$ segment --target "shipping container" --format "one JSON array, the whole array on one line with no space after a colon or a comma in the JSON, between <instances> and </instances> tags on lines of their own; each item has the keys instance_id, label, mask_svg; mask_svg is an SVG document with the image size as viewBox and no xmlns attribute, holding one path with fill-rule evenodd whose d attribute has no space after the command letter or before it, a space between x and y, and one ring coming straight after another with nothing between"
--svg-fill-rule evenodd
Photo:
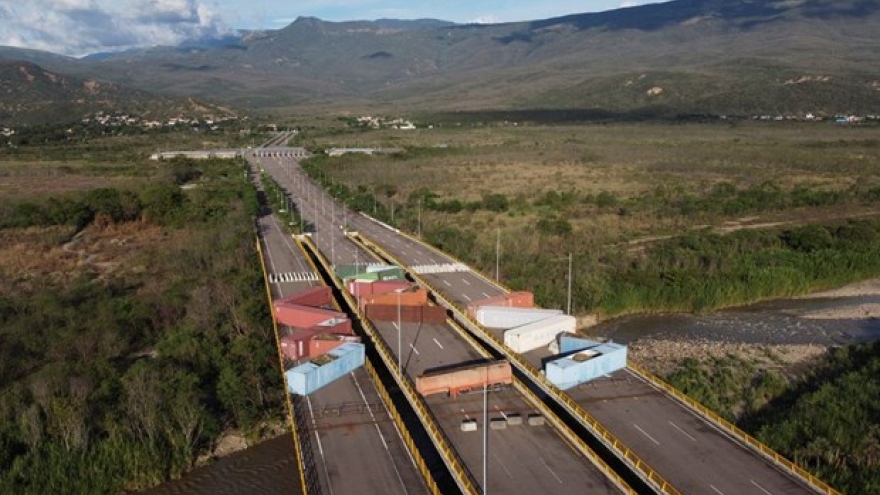
<instances>
[{"instance_id":1,"label":"shipping container","mask_svg":"<svg viewBox=\"0 0 880 495\"><path fill-rule=\"evenodd\" d=\"M339 347L344 344L349 342L360 343L361 341L360 337L348 335L340 335L319 333L315 335L310 339L308 347L308 358L314 358L323 355Z\"/></svg>"},{"instance_id":2,"label":"shipping container","mask_svg":"<svg viewBox=\"0 0 880 495\"><path fill-rule=\"evenodd\" d=\"M395 265L373 264L362 264L358 265L340 265L335 267L336 274L341 280L346 281L354 279L367 281L384 280L405 280L405 272L399 267Z\"/></svg>"},{"instance_id":3,"label":"shipping container","mask_svg":"<svg viewBox=\"0 0 880 495\"><path fill-rule=\"evenodd\" d=\"M351 320L347 318L331 318L318 324L310 328L324 334L353 335Z\"/></svg>"},{"instance_id":4,"label":"shipping container","mask_svg":"<svg viewBox=\"0 0 880 495\"><path fill-rule=\"evenodd\" d=\"M559 354L568 354L574 352L592 348L602 344L601 342L573 335L561 334L558 339L559 343Z\"/></svg>"},{"instance_id":5,"label":"shipping container","mask_svg":"<svg viewBox=\"0 0 880 495\"><path fill-rule=\"evenodd\" d=\"M345 314L334 311L291 304L277 303L272 306L274 306L274 315L277 322L286 325L297 328L309 328L327 320L335 318L345 318Z\"/></svg>"},{"instance_id":6,"label":"shipping container","mask_svg":"<svg viewBox=\"0 0 880 495\"><path fill-rule=\"evenodd\" d=\"M520 353L524 353L540 347L546 346L550 344L558 334L565 332L571 333L575 331L576 327L576 320L573 316L561 314L543 320L518 327L505 331L503 335L505 344L515 352Z\"/></svg>"},{"instance_id":7,"label":"shipping container","mask_svg":"<svg viewBox=\"0 0 880 495\"><path fill-rule=\"evenodd\" d=\"M332 305L333 301L332 292L331 288L326 286L322 286L304 290L283 298L275 300L274 303L291 304L313 307L322 307Z\"/></svg>"},{"instance_id":8,"label":"shipping container","mask_svg":"<svg viewBox=\"0 0 880 495\"><path fill-rule=\"evenodd\" d=\"M562 310L531 308L523 308L500 306L482 306L476 309L475 318L483 326L491 328L508 329L536 322L554 316L563 314Z\"/></svg>"},{"instance_id":9,"label":"shipping container","mask_svg":"<svg viewBox=\"0 0 880 495\"><path fill-rule=\"evenodd\" d=\"M472 316L476 317L476 312L479 307L486 306L501 306L523 308L534 308L534 297L532 293L522 291L520 292L512 292L477 300L472 302L468 306L468 311Z\"/></svg>"},{"instance_id":10,"label":"shipping container","mask_svg":"<svg viewBox=\"0 0 880 495\"><path fill-rule=\"evenodd\" d=\"M565 390L626 367L627 357L627 347L621 344L592 342L595 344L587 348L563 355L563 357L545 363L545 376L552 383L561 389Z\"/></svg>"},{"instance_id":11,"label":"shipping container","mask_svg":"<svg viewBox=\"0 0 880 495\"><path fill-rule=\"evenodd\" d=\"M309 351L308 345L309 341L317 332L313 330L305 330L301 329L295 331L289 335L280 338L279 342L283 356L289 361L295 362L305 357L308 357Z\"/></svg>"},{"instance_id":12,"label":"shipping container","mask_svg":"<svg viewBox=\"0 0 880 495\"><path fill-rule=\"evenodd\" d=\"M402 322L437 324L444 324L447 318L446 310L444 308L435 306L402 306L400 308L400 318ZM372 304L365 306L364 310L368 319L375 321L387 321L396 322L398 317L398 307L396 305L375 305Z\"/></svg>"},{"instance_id":13,"label":"shipping container","mask_svg":"<svg viewBox=\"0 0 880 495\"><path fill-rule=\"evenodd\" d=\"M427 290L420 288L411 288L405 291L380 294L376 294L360 298L362 305L374 304L379 305L397 305L399 301L400 306L417 306L426 305L428 302Z\"/></svg>"},{"instance_id":14,"label":"shipping container","mask_svg":"<svg viewBox=\"0 0 880 495\"><path fill-rule=\"evenodd\" d=\"M291 394L308 395L341 378L365 364L365 345L358 343L348 342L330 351L326 354L302 364L285 372L289 391Z\"/></svg>"},{"instance_id":15,"label":"shipping container","mask_svg":"<svg viewBox=\"0 0 880 495\"><path fill-rule=\"evenodd\" d=\"M416 390L424 396L440 393L445 393L455 398L458 394L472 390L481 389L485 386L508 385L512 383L512 374L509 362L502 360L497 361L478 363L471 363L461 366L451 366L429 370L416 378Z\"/></svg>"}]
</instances>

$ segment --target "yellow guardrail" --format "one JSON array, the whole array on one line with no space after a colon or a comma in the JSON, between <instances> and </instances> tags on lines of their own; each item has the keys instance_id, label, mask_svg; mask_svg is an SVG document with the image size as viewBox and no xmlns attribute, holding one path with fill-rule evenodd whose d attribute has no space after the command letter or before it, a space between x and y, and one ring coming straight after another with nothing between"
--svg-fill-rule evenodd
<instances>
[{"instance_id":1,"label":"yellow guardrail","mask_svg":"<svg viewBox=\"0 0 880 495\"><path fill-rule=\"evenodd\" d=\"M447 298L435 287L377 244L368 238L359 233L361 240L382 255L407 270L414 280L428 288L441 303L459 317L464 325L503 355L528 376L545 392L552 397L609 448L647 482L661 492L670 495L680 495L680 491L667 481L636 454L627 447L569 396L552 384L518 353L512 351L498 337L484 329L469 313Z\"/></svg>"},{"instance_id":2,"label":"yellow guardrail","mask_svg":"<svg viewBox=\"0 0 880 495\"><path fill-rule=\"evenodd\" d=\"M281 350L277 321L272 317L273 329L276 341L276 348L278 355L280 369L284 386L284 394L288 415L289 422L295 450L299 471L300 486L303 494L306 495L309 493L309 487L307 486L305 473L306 469L305 463L299 439L299 434L294 417L293 407L288 390L288 385L284 368L283 354ZM261 243L259 237L256 240L256 246L263 276L263 280L271 313L272 301L273 301Z\"/></svg>"},{"instance_id":3,"label":"yellow guardrail","mask_svg":"<svg viewBox=\"0 0 880 495\"><path fill-rule=\"evenodd\" d=\"M437 448L456 482L463 493L476 495L478 492L472 475L456 451L452 448L448 438L439 426L421 396L416 391L410 379L404 374L397 372L397 362L384 340L368 319L364 318L357 303L353 299L331 267L310 238L304 237L301 242L308 247L330 275L333 282L340 291L349 306L357 315L363 328L371 339L375 348L414 410Z\"/></svg>"},{"instance_id":4,"label":"yellow guardrail","mask_svg":"<svg viewBox=\"0 0 880 495\"><path fill-rule=\"evenodd\" d=\"M630 361L627 366L643 379L671 395L676 399L699 413L706 419L716 424L733 435L744 444L755 449L770 460L779 464L792 473L800 477L815 489L827 495L841 495L839 492L801 467L781 455L724 418L712 411L647 370Z\"/></svg>"}]
</instances>

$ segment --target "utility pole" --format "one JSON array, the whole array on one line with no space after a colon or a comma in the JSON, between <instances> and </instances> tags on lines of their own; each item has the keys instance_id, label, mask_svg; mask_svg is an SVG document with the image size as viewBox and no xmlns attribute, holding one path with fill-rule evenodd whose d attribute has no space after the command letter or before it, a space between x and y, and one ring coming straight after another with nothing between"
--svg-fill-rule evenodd
<instances>
[{"instance_id":1,"label":"utility pole","mask_svg":"<svg viewBox=\"0 0 880 495\"><path fill-rule=\"evenodd\" d=\"M571 315L572 307L572 254L570 251L568 258L569 263L568 270L568 286L567 309L567 314Z\"/></svg>"},{"instance_id":2,"label":"utility pole","mask_svg":"<svg viewBox=\"0 0 880 495\"><path fill-rule=\"evenodd\" d=\"M484 495L488 494L488 471L487 467L488 447L488 431L489 427L488 420L488 390L487 386L488 380L488 367L486 367L486 378L484 381L483 406L483 418L484 422L483 433L483 482L482 491Z\"/></svg>"},{"instance_id":3,"label":"utility pole","mask_svg":"<svg viewBox=\"0 0 880 495\"><path fill-rule=\"evenodd\" d=\"M418 204L418 217L417 234L420 239L421 237L421 207L422 201L420 197Z\"/></svg>"},{"instance_id":4,"label":"utility pole","mask_svg":"<svg viewBox=\"0 0 880 495\"><path fill-rule=\"evenodd\" d=\"M495 275L495 279L498 283L500 279L499 273L500 269L500 227L497 228L496 245L496 252Z\"/></svg>"}]
</instances>

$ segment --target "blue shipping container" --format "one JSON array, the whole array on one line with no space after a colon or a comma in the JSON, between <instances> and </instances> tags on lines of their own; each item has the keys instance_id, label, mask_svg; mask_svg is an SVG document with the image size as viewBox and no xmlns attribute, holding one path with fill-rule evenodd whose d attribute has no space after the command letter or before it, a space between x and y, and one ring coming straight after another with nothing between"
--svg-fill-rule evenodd
<instances>
[{"instance_id":1,"label":"blue shipping container","mask_svg":"<svg viewBox=\"0 0 880 495\"><path fill-rule=\"evenodd\" d=\"M592 348L602 344L601 342L600 342L565 334L561 334L559 337L559 354L564 355L573 352L579 351Z\"/></svg>"},{"instance_id":2,"label":"blue shipping container","mask_svg":"<svg viewBox=\"0 0 880 495\"><path fill-rule=\"evenodd\" d=\"M589 343L594 344L587 347L564 353L562 357L546 363L545 368L545 376L552 383L561 389L565 390L626 367L627 349L625 345L612 343L600 343L582 339L572 339L581 341L581 346ZM565 348L564 337L560 341L560 348ZM573 346L573 342L568 343Z\"/></svg>"},{"instance_id":3,"label":"blue shipping container","mask_svg":"<svg viewBox=\"0 0 880 495\"><path fill-rule=\"evenodd\" d=\"M290 394L308 395L318 390L364 365L365 359L365 345L358 343L346 343L324 355L333 359L325 364L319 366L311 361L304 363L289 370L285 373Z\"/></svg>"}]
</instances>

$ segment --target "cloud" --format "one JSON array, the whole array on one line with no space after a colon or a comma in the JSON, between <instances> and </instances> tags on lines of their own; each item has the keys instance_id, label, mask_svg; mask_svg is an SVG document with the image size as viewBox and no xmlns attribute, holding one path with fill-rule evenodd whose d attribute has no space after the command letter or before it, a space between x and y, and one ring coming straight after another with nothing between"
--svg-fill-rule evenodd
<instances>
[{"instance_id":1,"label":"cloud","mask_svg":"<svg viewBox=\"0 0 880 495\"><path fill-rule=\"evenodd\" d=\"M160 45L176 45L184 41L215 39L233 32L210 8L196 0L30 0L13 5L0 4L0 45L34 48L68 55L79 56L102 51L119 51L137 47Z\"/></svg>"}]
</instances>

